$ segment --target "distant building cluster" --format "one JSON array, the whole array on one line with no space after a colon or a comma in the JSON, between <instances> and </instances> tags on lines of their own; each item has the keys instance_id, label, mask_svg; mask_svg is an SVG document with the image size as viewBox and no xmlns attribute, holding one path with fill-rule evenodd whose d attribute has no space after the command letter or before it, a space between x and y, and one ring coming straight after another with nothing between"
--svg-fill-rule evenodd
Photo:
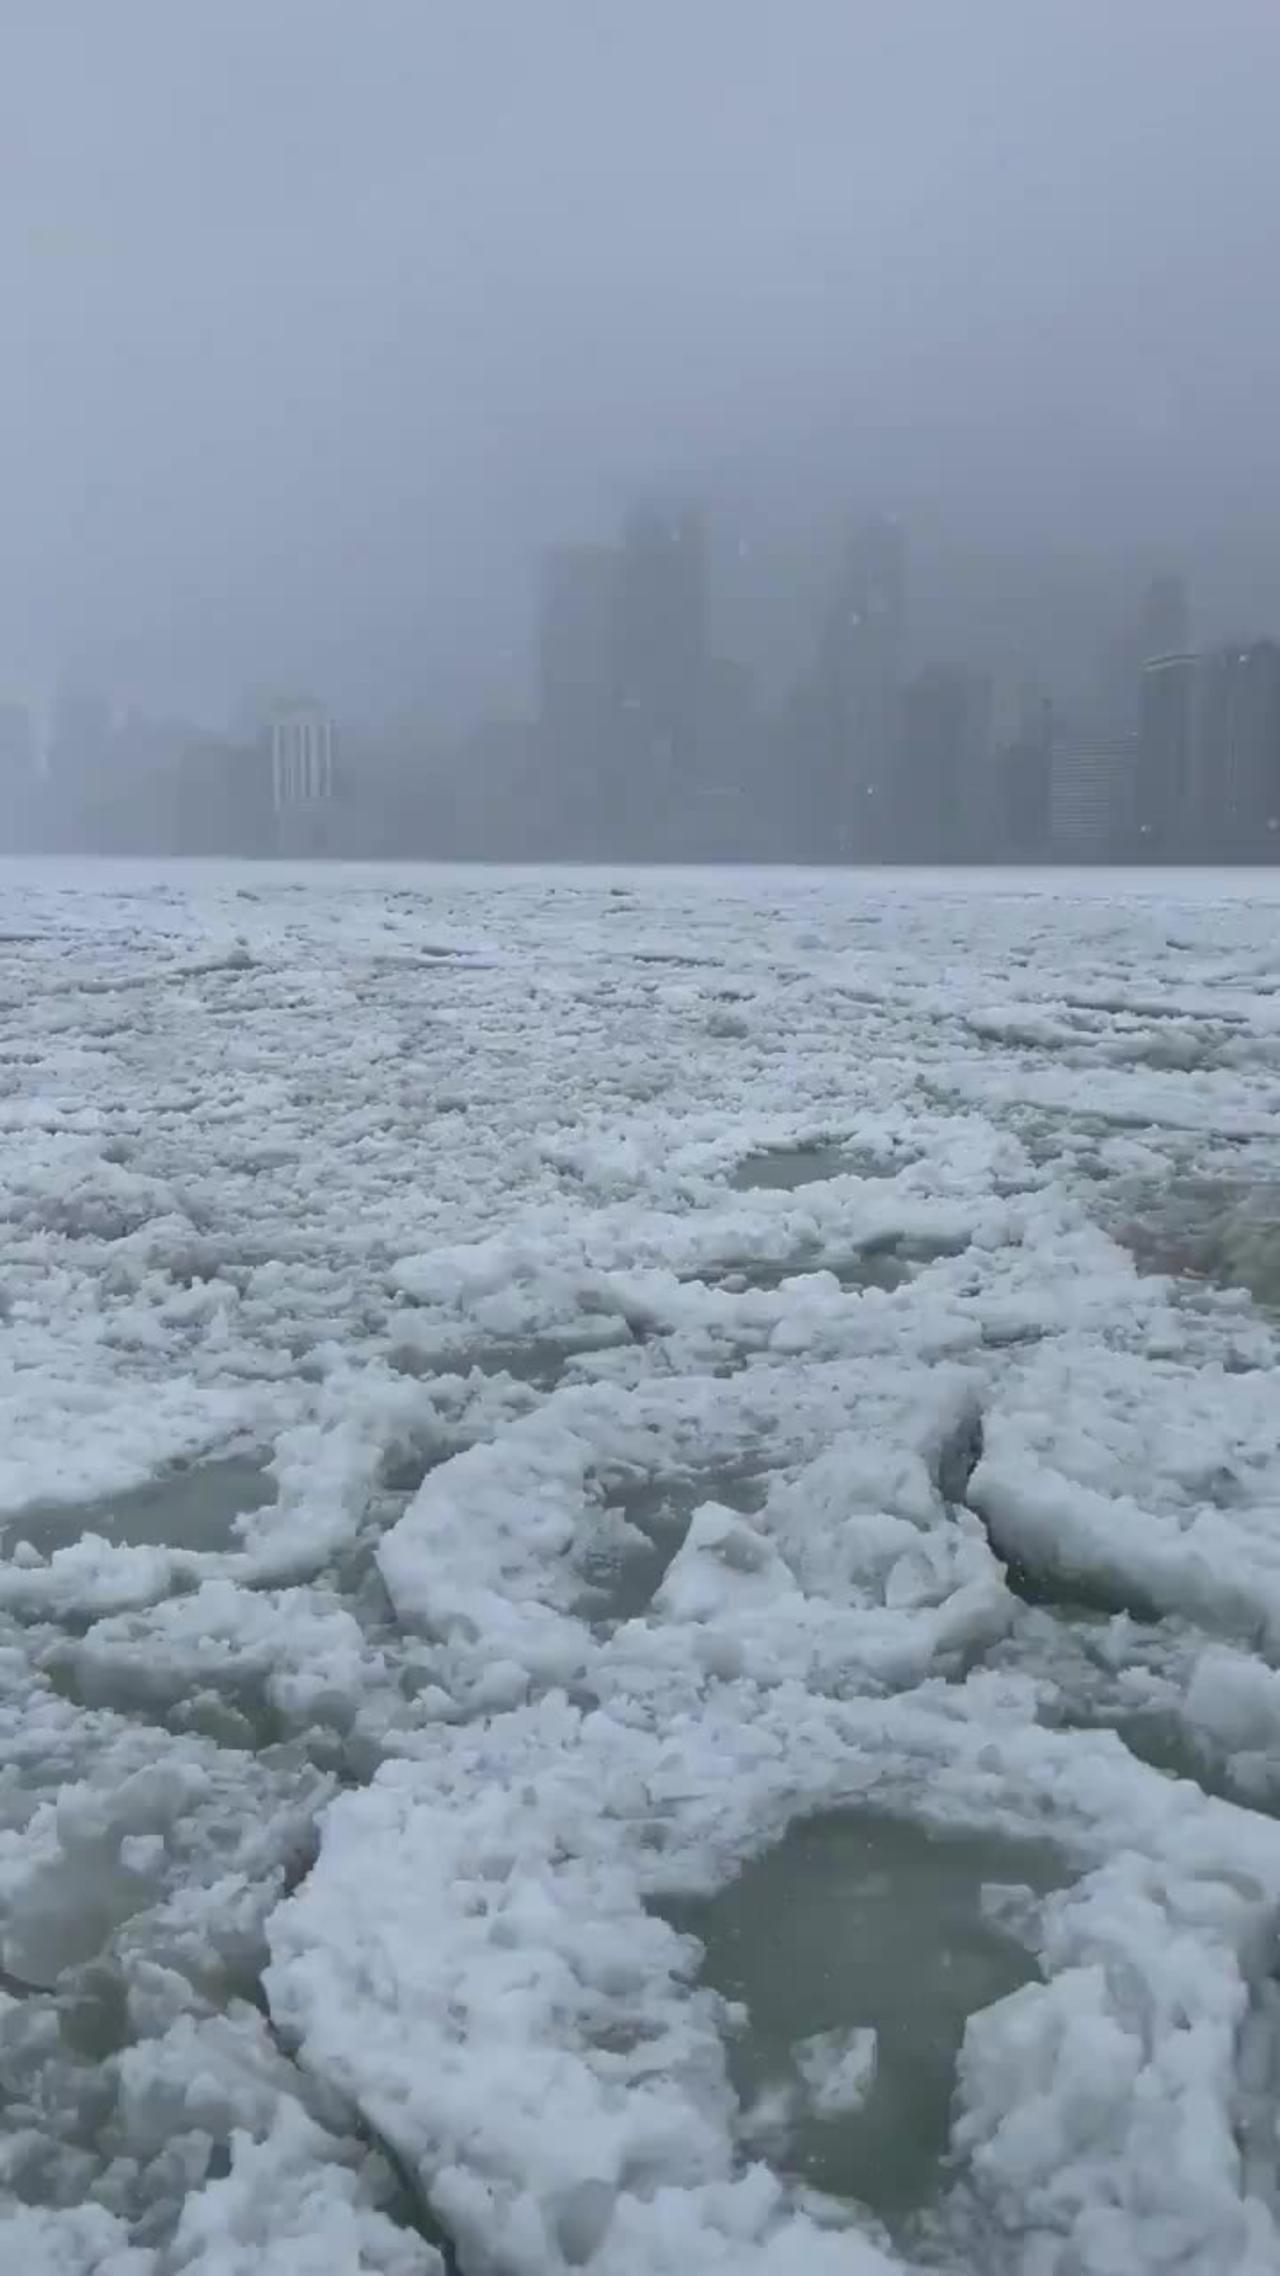
<instances>
[{"instance_id":1,"label":"distant building cluster","mask_svg":"<svg viewBox=\"0 0 1280 2276\"><path fill-rule=\"evenodd\" d=\"M252 732L236 737L195 732L190 726L129 711L119 715L97 691L71 687L60 691L52 711L42 760L31 712L19 704L0 704L0 843L31 850L163 855L311 857L344 851L334 723L323 704L294 700L268 706Z\"/></svg>"},{"instance_id":2,"label":"distant building cluster","mask_svg":"<svg viewBox=\"0 0 1280 2276\"><path fill-rule=\"evenodd\" d=\"M669 517L653 510L632 515L618 543L554 547L544 562L538 632L537 773L566 841L563 851L583 856L683 859L715 858L718 849L745 849L764 837L759 764L755 763L750 698L739 672L711 652L708 550L703 523L686 509ZM527 819L536 838L541 833L536 801Z\"/></svg>"},{"instance_id":3,"label":"distant building cluster","mask_svg":"<svg viewBox=\"0 0 1280 2276\"><path fill-rule=\"evenodd\" d=\"M803 661L766 701L750 666L719 652L713 550L702 514L680 504L634 510L613 541L558 544L543 557L537 596L534 700L529 716L487 720L448 743L407 732L378 744L339 733L324 703L296 698L261 705L249 733L220 737L114 708L84 685L61 690L42 738L23 704L0 701L0 845L114 853L860 862L1280 860L1280 644L1264 638L1192 648L1185 590L1177 575L1156 576L1103 656L1096 691L1085 697L1023 684L1012 694L975 663L918 655L912 637L906 540L900 523L880 516L849 524L813 609Z\"/></svg>"},{"instance_id":4,"label":"distant building cluster","mask_svg":"<svg viewBox=\"0 0 1280 2276\"><path fill-rule=\"evenodd\" d=\"M1141 717L1135 757L1131 825L1140 850L1156 859L1270 860L1280 856L1280 644L1266 639L1244 645L1230 644L1202 653L1172 654L1151 658L1143 668Z\"/></svg>"},{"instance_id":5,"label":"distant building cluster","mask_svg":"<svg viewBox=\"0 0 1280 2276\"><path fill-rule=\"evenodd\" d=\"M698 518L686 512L671 519L636 518L617 545L564 546L547 555L542 587L538 729L541 781L573 788L580 851L836 861L1141 860L1266 860L1280 856L1280 648L1268 641L1190 652L1186 592L1174 574L1151 580L1132 624L1109 646L1096 697L1065 702L1029 687L1001 706L990 674L962 661L911 660L905 535L897 522L879 517L850 528L814 630L811 658L773 718L758 715L749 676L711 655L707 549Z\"/></svg>"}]
</instances>

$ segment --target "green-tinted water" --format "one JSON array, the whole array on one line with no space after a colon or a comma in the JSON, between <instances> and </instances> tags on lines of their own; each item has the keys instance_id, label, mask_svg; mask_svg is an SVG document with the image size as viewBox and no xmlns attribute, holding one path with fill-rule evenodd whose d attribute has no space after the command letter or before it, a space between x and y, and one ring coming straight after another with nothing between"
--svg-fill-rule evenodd
<instances>
[{"instance_id":1,"label":"green-tinted water","mask_svg":"<svg viewBox=\"0 0 1280 2276\"><path fill-rule=\"evenodd\" d=\"M1062 1879L1063 1864L1047 1846L984 1835L940 1835L886 1816L852 1813L797 1822L777 1845L710 1900L664 1902L663 1915L704 1944L703 1980L748 2010L749 2022L730 2047L730 2071L745 2111L781 2090L788 2103L778 2155L784 2168L837 2197L854 2198L889 2217L927 2204L938 2191L949 2134L957 2055L967 2018L1036 1976L1031 1954L983 1915L983 1885L1016 1884L1043 1891ZM797 2046L815 2035L870 2027L877 2035L875 2082L860 2109L822 2117L803 2090Z\"/></svg>"}]
</instances>

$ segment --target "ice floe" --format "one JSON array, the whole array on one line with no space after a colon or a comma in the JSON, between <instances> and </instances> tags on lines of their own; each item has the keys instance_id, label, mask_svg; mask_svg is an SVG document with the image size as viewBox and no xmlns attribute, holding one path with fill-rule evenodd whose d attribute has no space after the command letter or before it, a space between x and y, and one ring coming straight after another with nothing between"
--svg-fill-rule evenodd
<instances>
[{"instance_id":1,"label":"ice floe","mask_svg":"<svg viewBox=\"0 0 1280 2276\"><path fill-rule=\"evenodd\" d=\"M39 2276L567 2276L889 2276L1272 2276L1280 2261L1280 1349L1272 1300L1280 1144L1275 879L878 876L201 869L179 874L37 864L0 873L10 975L0 1032L0 2222L6 2261Z\"/></svg>"}]
</instances>

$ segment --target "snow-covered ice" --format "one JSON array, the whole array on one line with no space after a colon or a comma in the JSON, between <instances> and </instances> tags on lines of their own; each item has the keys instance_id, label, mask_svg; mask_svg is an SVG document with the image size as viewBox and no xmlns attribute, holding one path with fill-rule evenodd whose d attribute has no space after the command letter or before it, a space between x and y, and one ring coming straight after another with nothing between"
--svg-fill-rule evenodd
<instances>
[{"instance_id":1,"label":"snow-covered ice","mask_svg":"<svg viewBox=\"0 0 1280 2276\"><path fill-rule=\"evenodd\" d=\"M0 869L0 2246L23 2276L688 2276L1276 2276L1280 2248L1280 876L494 872L42 864Z\"/></svg>"}]
</instances>

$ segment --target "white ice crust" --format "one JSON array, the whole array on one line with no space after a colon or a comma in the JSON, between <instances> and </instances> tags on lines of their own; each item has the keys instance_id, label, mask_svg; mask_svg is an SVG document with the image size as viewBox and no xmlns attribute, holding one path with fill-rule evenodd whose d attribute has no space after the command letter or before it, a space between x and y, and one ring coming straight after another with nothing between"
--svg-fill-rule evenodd
<instances>
[{"instance_id":1,"label":"white ice crust","mask_svg":"<svg viewBox=\"0 0 1280 2276\"><path fill-rule=\"evenodd\" d=\"M1273 2276L1280 2265L1280 1391L1271 1299L1280 1157L1279 881L821 876L29 868L0 873L8 930L0 1230L0 2260L35 2276L507 2276L889 2276ZM700 1949L663 1908L714 1892L806 1815L833 1811L1052 1849L1055 1885L1013 1905L1032 1980L969 2017L958 2061L949 2163L918 2220L823 2196L744 2120L727 2057L745 2018L699 1976ZM793 2050L808 2104L833 2128L874 2107L882 2050L870 2028L831 2028ZM166 1479L203 1515L164 1529Z\"/></svg>"}]
</instances>

